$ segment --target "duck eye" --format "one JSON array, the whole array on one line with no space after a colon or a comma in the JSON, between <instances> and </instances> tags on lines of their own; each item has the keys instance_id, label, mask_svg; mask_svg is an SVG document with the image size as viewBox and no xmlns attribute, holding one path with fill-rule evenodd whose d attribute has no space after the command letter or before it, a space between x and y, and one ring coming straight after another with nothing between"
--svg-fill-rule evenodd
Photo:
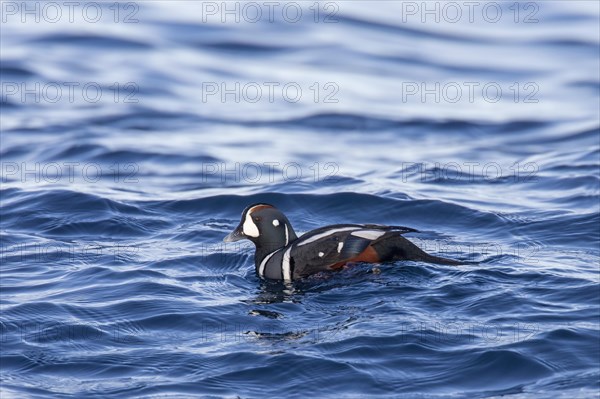
<instances>
[{"instance_id":1,"label":"duck eye","mask_svg":"<svg viewBox=\"0 0 600 399\"><path fill-rule=\"evenodd\" d=\"M260 217L254 217L254 221L258 222L262 220L261 219Z\"/></svg>"}]
</instances>

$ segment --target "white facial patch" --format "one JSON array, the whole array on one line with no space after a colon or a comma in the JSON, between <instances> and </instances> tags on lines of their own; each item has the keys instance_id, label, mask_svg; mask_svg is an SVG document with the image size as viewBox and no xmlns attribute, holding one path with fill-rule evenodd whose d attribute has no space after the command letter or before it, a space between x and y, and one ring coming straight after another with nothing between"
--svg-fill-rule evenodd
<instances>
[{"instance_id":1,"label":"white facial patch","mask_svg":"<svg viewBox=\"0 0 600 399\"><path fill-rule=\"evenodd\" d=\"M324 255L324 253L323 252L319 252L318 255L319 257L323 257Z\"/></svg>"},{"instance_id":2,"label":"white facial patch","mask_svg":"<svg viewBox=\"0 0 600 399\"><path fill-rule=\"evenodd\" d=\"M278 225L279 227L280 222L279 224L279 220L275 219L272 221L273 226L277 227Z\"/></svg>"},{"instance_id":3,"label":"white facial patch","mask_svg":"<svg viewBox=\"0 0 600 399\"><path fill-rule=\"evenodd\" d=\"M259 237L260 234L258 229L254 222L253 222L250 211L248 211L242 228L245 235L252 237Z\"/></svg>"},{"instance_id":4,"label":"white facial patch","mask_svg":"<svg viewBox=\"0 0 600 399\"><path fill-rule=\"evenodd\" d=\"M344 245L344 242L340 242L338 243L337 252L340 253L341 253L341 251Z\"/></svg>"}]
</instances>

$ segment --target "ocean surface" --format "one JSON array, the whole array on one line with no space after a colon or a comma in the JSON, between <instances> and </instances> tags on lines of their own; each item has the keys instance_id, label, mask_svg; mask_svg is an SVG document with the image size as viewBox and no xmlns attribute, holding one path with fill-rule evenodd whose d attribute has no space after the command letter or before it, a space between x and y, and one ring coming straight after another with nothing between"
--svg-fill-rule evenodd
<instances>
[{"instance_id":1,"label":"ocean surface","mask_svg":"<svg viewBox=\"0 0 600 399\"><path fill-rule=\"evenodd\" d=\"M0 334L1 398L190 398L194 397L355 398L598 398L600 386L600 60L599 2L593 1L483 2L249 2L142 1L123 3L1 2L1 203ZM258 202L273 203L287 215L298 233L334 223L378 223L408 226L420 230L406 236L430 253L473 262L459 267L407 262L373 265L358 264L337 273L315 276L287 285L259 280L254 270L254 249L249 242L226 244L221 241L237 224L244 206Z\"/></svg>"}]
</instances>

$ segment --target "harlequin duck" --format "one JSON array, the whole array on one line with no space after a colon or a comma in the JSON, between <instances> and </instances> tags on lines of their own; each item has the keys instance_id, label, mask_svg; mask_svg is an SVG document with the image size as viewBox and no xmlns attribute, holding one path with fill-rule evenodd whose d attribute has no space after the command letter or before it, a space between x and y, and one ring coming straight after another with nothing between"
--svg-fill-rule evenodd
<instances>
[{"instance_id":1,"label":"harlequin duck","mask_svg":"<svg viewBox=\"0 0 600 399\"><path fill-rule=\"evenodd\" d=\"M289 281L305 277L318 272L340 269L349 262L362 262L375 263L402 260L413 260L446 265L460 265L462 262L429 255L401 235L418 231L407 227L366 224L343 224L327 226L310 231L298 238L286 216L272 205L261 203L248 206L243 212L241 221L235 230L224 238L225 243L248 239L255 244L255 268L261 278Z\"/></svg>"}]
</instances>

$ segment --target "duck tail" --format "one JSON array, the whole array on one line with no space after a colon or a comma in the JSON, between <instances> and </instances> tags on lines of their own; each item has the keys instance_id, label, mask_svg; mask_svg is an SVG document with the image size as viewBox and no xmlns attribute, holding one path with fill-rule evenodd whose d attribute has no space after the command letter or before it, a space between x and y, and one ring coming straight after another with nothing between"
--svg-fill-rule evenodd
<instances>
[{"instance_id":1,"label":"duck tail","mask_svg":"<svg viewBox=\"0 0 600 399\"><path fill-rule=\"evenodd\" d=\"M455 260L432 255L428 254L416 245L407 239L399 235L393 235L378 241L373 244L373 247L379 255L382 261L410 260L445 265L450 265L455 266L468 264L467 263Z\"/></svg>"}]
</instances>

